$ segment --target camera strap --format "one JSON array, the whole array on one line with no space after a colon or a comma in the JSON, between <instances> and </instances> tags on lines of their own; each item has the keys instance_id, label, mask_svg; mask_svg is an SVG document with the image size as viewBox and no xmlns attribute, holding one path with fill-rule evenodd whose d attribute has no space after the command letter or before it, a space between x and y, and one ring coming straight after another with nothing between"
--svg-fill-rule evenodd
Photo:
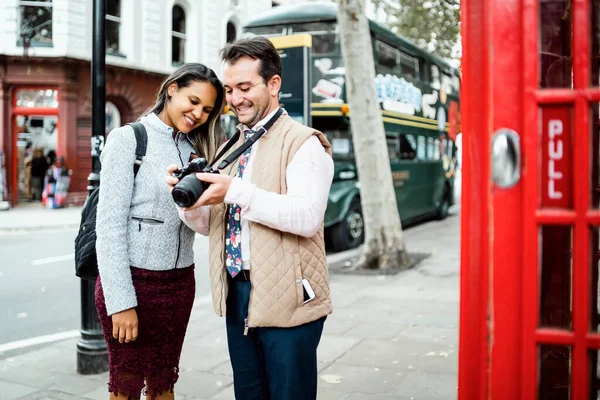
<instances>
[{"instance_id":1,"label":"camera strap","mask_svg":"<svg viewBox=\"0 0 600 400\"><path fill-rule=\"evenodd\" d=\"M234 151L218 165L217 169L224 169L234 161L268 131L283 113L283 109L280 107L272 118L263 126L256 131L252 137L248 139L238 148ZM220 159L235 143L239 139L240 132L238 131L228 142L219 154L215 159L216 160Z\"/></svg>"}]
</instances>

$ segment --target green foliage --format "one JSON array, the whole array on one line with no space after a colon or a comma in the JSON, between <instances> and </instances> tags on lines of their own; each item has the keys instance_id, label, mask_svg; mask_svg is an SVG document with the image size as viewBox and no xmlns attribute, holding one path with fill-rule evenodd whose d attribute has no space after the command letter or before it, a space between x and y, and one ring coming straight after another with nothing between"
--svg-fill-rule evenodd
<instances>
[{"instance_id":1,"label":"green foliage","mask_svg":"<svg viewBox=\"0 0 600 400\"><path fill-rule=\"evenodd\" d=\"M396 33L414 42L420 47L447 59L455 59L461 56L457 53L460 37L460 0L371 0L377 11L378 20Z\"/></svg>"}]
</instances>

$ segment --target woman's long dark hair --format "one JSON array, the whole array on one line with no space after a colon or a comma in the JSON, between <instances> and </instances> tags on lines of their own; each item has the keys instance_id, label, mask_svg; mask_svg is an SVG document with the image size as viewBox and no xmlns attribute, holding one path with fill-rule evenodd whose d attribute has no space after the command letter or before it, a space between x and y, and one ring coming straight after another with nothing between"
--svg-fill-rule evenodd
<instances>
[{"instance_id":1,"label":"woman's long dark hair","mask_svg":"<svg viewBox=\"0 0 600 400\"><path fill-rule=\"evenodd\" d=\"M223 133L221 126L221 115L224 105L224 89L222 84L216 75L213 70L199 63L186 63L173 72L162 84L158 92L156 103L144 114L154 113L158 114L163 111L170 98L168 94L168 88L172 83L176 83L179 89L186 87L195 82L208 82L216 89L217 93L216 101L212 111L210 113L207 122L189 132L187 135L191 139L198 154L211 162L214 158Z\"/></svg>"}]
</instances>

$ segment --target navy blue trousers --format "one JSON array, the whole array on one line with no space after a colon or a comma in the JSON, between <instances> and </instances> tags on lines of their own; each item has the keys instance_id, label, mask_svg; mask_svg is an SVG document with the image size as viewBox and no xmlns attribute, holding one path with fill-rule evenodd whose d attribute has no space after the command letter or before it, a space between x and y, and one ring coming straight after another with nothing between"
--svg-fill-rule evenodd
<instances>
[{"instance_id":1,"label":"navy blue trousers","mask_svg":"<svg viewBox=\"0 0 600 400\"><path fill-rule=\"evenodd\" d=\"M291 328L278 328L262 327L249 329L248 335L244 336L245 320L248 314L248 307L251 285L250 281L237 281L230 278L227 305L226 321L229 352L233 370L235 399L240 400L315 400L317 395L317 350L326 316L314 322Z\"/></svg>"}]
</instances>

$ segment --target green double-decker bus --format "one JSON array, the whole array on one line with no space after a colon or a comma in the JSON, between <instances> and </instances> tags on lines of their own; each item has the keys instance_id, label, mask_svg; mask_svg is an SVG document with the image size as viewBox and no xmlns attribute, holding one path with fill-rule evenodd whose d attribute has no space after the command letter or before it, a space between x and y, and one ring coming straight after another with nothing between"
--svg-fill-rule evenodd
<instances>
[{"instance_id":1,"label":"green double-decker bus","mask_svg":"<svg viewBox=\"0 0 600 400\"><path fill-rule=\"evenodd\" d=\"M460 130L459 89L460 85L459 72L442 60L428 53L373 21L369 21L375 62L376 83L387 140L391 168L399 212L404 225L434 216L445 218L454 200L453 191L456 162L456 148L454 141ZM341 48L336 4L313 2L273 8L248 22L244 28L244 37L256 35L269 37L282 52L284 86L279 99L291 116L310 125L324 133L332 143L335 172L325 217L326 239L330 249L338 251L356 247L364 241L364 224L361 208L360 193L352 140L352 111L348 107L345 88L345 71ZM294 53L289 48L303 49Z\"/></svg>"}]
</instances>

